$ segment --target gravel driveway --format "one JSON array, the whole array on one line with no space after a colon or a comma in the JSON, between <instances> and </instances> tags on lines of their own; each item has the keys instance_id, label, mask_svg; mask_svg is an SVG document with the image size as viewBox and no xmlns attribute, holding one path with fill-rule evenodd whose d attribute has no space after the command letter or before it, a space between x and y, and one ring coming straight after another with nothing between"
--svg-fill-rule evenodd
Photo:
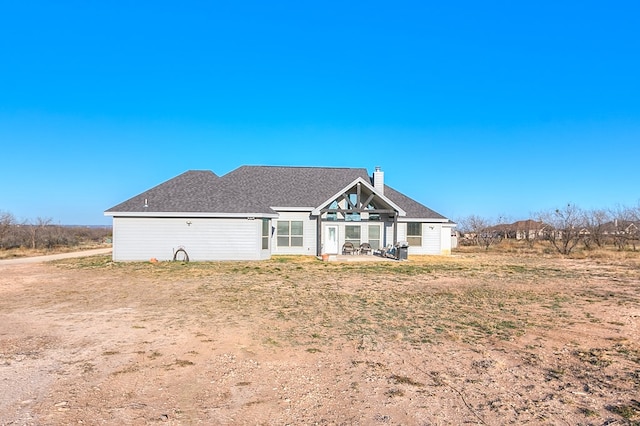
<instances>
[{"instance_id":1,"label":"gravel driveway","mask_svg":"<svg viewBox=\"0 0 640 426\"><path fill-rule=\"evenodd\" d=\"M40 263L54 260L70 258L91 256L103 254L107 254L112 252L112 248L108 248L96 249L73 252L39 256L10 259L4 259L0 260L0 266L7 265L27 264L36 263Z\"/></svg>"}]
</instances>

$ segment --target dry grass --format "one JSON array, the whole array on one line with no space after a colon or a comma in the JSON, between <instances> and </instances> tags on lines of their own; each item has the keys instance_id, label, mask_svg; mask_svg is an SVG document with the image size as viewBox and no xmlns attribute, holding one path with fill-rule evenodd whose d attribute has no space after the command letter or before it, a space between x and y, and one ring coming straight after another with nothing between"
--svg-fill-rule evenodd
<instances>
[{"instance_id":1,"label":"dry grass","mask_svg":"<svg viewBox=\"0 0 640 426\"><path fill-rule=\"evenodd\" d=\"M548 258L556 258L561 257L556 249L548 242L542 241L538 241L531 243L525 241L507 240L503 240L496 244L491 246L488 250L475 246L460 246L454 250L455 253L468 255L484 253L494 255L525 256L540 256ZM578 259L597 259L618 260L622 259L631 260L640 258L640 251L635 251L629 248L621 251L611 245L600 247L595 246L591 248L587 248L582 245L578 245L567 258Z\"/></svg>"},{"instance_id":2,"label":"dry grass","mask_svg":"<svg viewBox=\"0 0 640 426\"><path fill-rule=\"evenodd\" d=\"M179 311L186 298L202 320L226 317L259 323L268 322L273 326L259 339L274 345L313 346L313 350L319 350L338 336L349 339L361 339L363 335L378 340L401 340L416 345L433 344L443 340L454 340L470 343L489 338L508 340L521 336L531 329L557 328L576 320L575 315L567 313L567 307L616 299L619 304L638 303L637 295L614 289L580 288L579 283L594 278L619 282L638 282L640 275L637 268L638 257L617 259L619 263L604 262L601 258L588 261L522 255L518 257L505 253L484 253L480 252L448 257L431 256L413 257L408 262L384 263L323 263L311 257L274 257L271 261L253 262L208 262L114 263L106 256L56 262L60 268L95 269L125 275L133 282L142 277L154 281L169 297L156 303ZM190 285L195 291L187 296L180 294L180 285ZM566 288L550 285L560 281L567 283ZM598 319L586 317L593 323Z\"/></svg>"},{"instance_id":3,"label":"dry grass","mask_svg":"<svg viewBox=\"0 0 640 426\"><path fill-rule=\"evenodd\" d=\"M97 374L104 359L116 365L110 374L119 395L159 371L186 376L179 388L192 390L194 398L204 402L190 414L176 407L170 414L186 424L220 420L205 407L212 404L235 420L252 422L249 409L261 410L271 402L298 397L289 412L270 405L283 423L330 424L418 423L418 417L425 424L541 424L637 424L640 419L640 341L637 324L640 307L640 256L636 253L597 252L566 258L536 250L531 251L506 249L483 251L464 249L451 256L413 256L406 262L322 262L312 257L283 256L260 262L149 262L115 263L105 256L55 261L46 286L30 285L0 300L0 311L43 312L45 320L77 318L96 322L103 334L120 324L123 333L138 336L135 351L120 337L98 351L98 359L84 359L85 375ZM223 402L234 399L244 408L243 417ZM205 368L207 380L196 385L191 381L199 378ZM251 358L243 364L238 361L242 353ZM260 370L256 358L269 367ZM124 314L122 325L114 312ZM168 383L152 385L165 390ZM144 404L153 406L150 395ZM85 384L96 378L83 377ZM12 350L15 355L27 350Z\"/></svg>"}]
</instances>

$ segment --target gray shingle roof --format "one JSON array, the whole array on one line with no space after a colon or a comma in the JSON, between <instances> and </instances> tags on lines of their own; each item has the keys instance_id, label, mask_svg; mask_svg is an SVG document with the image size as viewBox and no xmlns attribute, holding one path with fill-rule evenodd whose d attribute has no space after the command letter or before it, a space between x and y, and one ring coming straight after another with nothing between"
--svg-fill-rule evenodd
<instances>
[{"instance_id":1,"label":"gray shingle roof","mask_svg":"<svg viewBox=\"0 0 640 426\"><path fill-rule=\"evenodd\" d=\"M406 211L406 218L419 218L442 219L446 219L446 217L421 204L405 195L386 185L385 184L384 195Z\"/></svg>"},{"instance_id":2,"label":"gray shingle roof","mask_svg":"<svg viewBox=\"0 0 640 426\"><path fill-rule=\"evenodd\" d=\"M270 206L283 207L316 207L327 199L359 177L369 181L367 170L362 168L337 168L301 167L250 166L243 166L223 176L222 180L236 188L247 188L249 192L253 192L253 196Z\"/></svg>"},{"instance_id":3,"label":"gray shingle roof","mask_svg":"<svg viewBox=\"0 0 640 426\"><path fill-rule=\"evenodd\" d=\"M220 178L211 171L188 171L129 199L107 210L107 212L203 212L215 207L217 201L211 188L215 186ZM145 208L145 199L148 203Z\"/></svg>"},{"instance_id":4,"label":"gray shingle roof","mask_svg":"<svg viewBox=\"0 0 640 426\"><path fill-rule=\"evenodd\" d=\"M110 213L162 212L191 213L255 213L273 214L271 207L317 207L359 177L370 183L370 178L366 169L362 168L285 167L272 166L242 166L220 177L209 171L188 171L107 210ZM385 186L385 196L406 211L409 218L435 218L444 219L444 217L392 188Z\"/></svg>"}]
</instances>

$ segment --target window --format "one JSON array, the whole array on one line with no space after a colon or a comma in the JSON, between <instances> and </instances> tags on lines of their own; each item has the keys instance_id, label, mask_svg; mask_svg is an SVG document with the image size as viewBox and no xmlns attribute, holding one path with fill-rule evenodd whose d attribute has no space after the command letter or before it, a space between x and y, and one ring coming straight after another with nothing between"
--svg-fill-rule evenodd
<instances>
[{"instance_id":1,"label":"window","mask_svg":"<svg viewBox=\"0 0 640 426\"><path fill-rule=\"evenodd\" d=\"M354 212L350 213L346 213L345 216L345 221L361 221L361 217L360 213Z\"/></svg>"},{"instance_id":2,"label":"window","mask_svg":"<svg viewBox=\"0 0 640 426\"><path fill-rule=\"evenodd\" d=\"M380 226L376 225L369 225L368 230L368 241L372 249L375 250L380 249Z\"/></svg>"},{"instance_id":3,"label":"window","mask_svg":"<svg viewBox=\"0 0 640 426\"><path fill-rule=\"evenodd\" d=\"M379 213L369 213L368 216L368 220L371 221L379 221L381 220L380 215ZM377 208L373 203L369 203L367 207L366 206L366 210L374 210Z\"/></svg>"},{"instance_id":4,"label":"window","mask_svg":"<svg viewBox=\"0 0 640 426\"><path fill-rule=\"evenodd\" d=\"M417 223L413 222L411 223L407 223L407 241L410 246L422 246L422 223Z\"/></svg>"},{"instance_id":5,"label":"window","mask_svg":"<svg viewBox=\"0 0 640 426\"><path fill-rule=\"evenodd\" d=\"M278 221L277 226L277 245L281 247L303 247L303 221Z\"/></svg>"},{"instance_id":6,"label":"window","mask_svg":"<svg viewBox=\"0 0 640 426\"><path fill-rule=\"evenodd\" d=\"M269 231L270 226L269 219L263 219L262 222L262 249L269 249Z\"/></svg>"},{"instance_id":7,"label":"window","mask_svg":"<svg viewBox=\"0 0 640 426\"><path fill-rule=\"evenodd\" d=\"M337 219L337 212L327 212L326 215L326 220L332 221L336 221ZM329 209L338 209L338 203L335 201L334 201L330 204Z\"/></svg>"},{"instance_id":8,"label":"window","mask_svg":"<svg viewBox=\"0 0 640 426\"><path fill-rule=\"evenodd\" d=\"M359 247L361 238L361 226L345 225L345 242L349 242L353 243L354 247Z\"/></svg>"},{"instance_id":9,"label":"window","mask_svg":"<svg viewBox=\"0 0 640 426\"><path fill-rule=\"evenodd\" d=\"M358 204L358 197L356 193L347 195L349 202L345 206L346 209L349 210L357 208ZM345 221L361 221L361 216L359 212L350 212L345 214Z\"/></svg>"}]
</instances>

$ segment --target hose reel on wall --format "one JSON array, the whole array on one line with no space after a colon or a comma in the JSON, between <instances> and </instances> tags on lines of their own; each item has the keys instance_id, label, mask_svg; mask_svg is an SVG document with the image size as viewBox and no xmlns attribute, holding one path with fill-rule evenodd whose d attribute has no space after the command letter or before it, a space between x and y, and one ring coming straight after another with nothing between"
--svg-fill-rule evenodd
<instances>
[{"instance_id":1,"label":"hose reel on wall","mask_svg":"<svg viewBox=\"0 0 640 426\"><path fill-rule=\"evenodd\" d=\"M189 257L184 247L179 247L178 249L174 251L173 260L174 261L190 262L189 261Z\"/></svg>"}]
</instances>

